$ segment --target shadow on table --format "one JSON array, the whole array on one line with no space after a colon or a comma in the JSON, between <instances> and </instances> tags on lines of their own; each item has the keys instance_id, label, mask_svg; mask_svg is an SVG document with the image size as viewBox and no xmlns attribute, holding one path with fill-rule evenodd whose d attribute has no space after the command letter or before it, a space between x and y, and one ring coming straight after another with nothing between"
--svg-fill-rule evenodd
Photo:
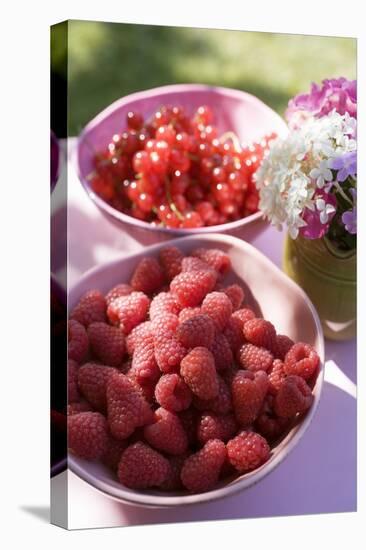
<instances>
[{"instance_id":1,"label":"shadow on table","mask_svg":"<svg viewBox=\"0 0 366 550\"><path fill-rule=\"evenodd\" d=\"M312 423L294 451L274 470L258 484L227 499L206 504L168 509L143 509L135 506L121 505L121 513L129 525L231 519L327 513L347 512L356 511L356 400L332 384L324 383L320 404ZM342 444L340 448L340 433Z\"/></svg>"},{"instance_id":2,"label":"shadow on table","mask_svg":"<svg viewBox=\"0 0 366 550\"><path fill-rule=\"evenodd\" d=\"M36 518L43 522L50 523L50 506L41 506L25 505L18 507L23 511L30 515L31 515Z\"/></svg>"}]
</instances>

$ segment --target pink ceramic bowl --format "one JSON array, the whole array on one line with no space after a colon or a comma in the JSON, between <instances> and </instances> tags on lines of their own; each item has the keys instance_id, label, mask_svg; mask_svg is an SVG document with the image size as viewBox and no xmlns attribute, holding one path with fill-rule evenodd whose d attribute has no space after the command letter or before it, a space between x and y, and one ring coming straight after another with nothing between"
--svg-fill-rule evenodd
<instances>
[{"instance_id":1,"label":"pink ceramic bowl","mask_svg":"<svg viewBox=\"0 0 366 550\"><path fill-rule=\"evenodd\" d=\"M147 222L141 221L120 212L108 204L91 190L87 177L94 170L93 161L94 152L104 149L110 141L112 135L123 130L127 113L131 110L139 110L146 118L163 104L177 104L186 108L190 112L204 104L213 108L215 115L215 122L220 133L231 130L235 132L243 143L259 140L263 135L275 132L281 136L287 134L287 126L281 117L270 108L254 96L238 90L204 85L186 84L166 86L148 90L129 95L115 102L92 120L84 129L78 139L73 155L74 164L80 180L89 196L105 215L114 221L130 226L138 232L153 231L161 235L157 239L169 238L173 235L181 235L220 232L235 234L244 226L258 220L263 216L259 212L236 221L220 225L195 229L173 229L156 227Z\"/></svg>"},{"instance_id":2,"label":"pink ceramic bowl","mask_svg":"<svg viewBox=\"0 0 366 550\"><path fill-rule=\"evenodd\" d=\"M187 505L215 500L245 489L256 483L271 472L291 451L295 447L313 419L320 398L323 381L324 343L320 321L314 307L304 292L276 266L260 252L249 244L231 236L215 234L211 235L190 236L174 240L170 244L178 247L186 253L199 246L220 248L229 254L232 262L233 270L227 281L240 281L249 288L248 293L251 306L274 323L279 333L287 334L296 341L302 340L314 346L321 359L322 366L313 391L315 397L312 406L302 421L297 423L285 437L272 451L269 461L256 470L231 480L226 480L210 491L198 494L189 494L185 492L165 493L157 490L135 491L127 488L120 484L108 469L98 462L91 462L69 455L68 464L73 472L102 492L120 501L148 507L167 507ZM128 281L138 261L145 256L156 256L164 244L158 244L147 248L143 251L97 267L86 273L69 293L69 307L73 308L84 292L92 288L105 292L118 283Z\"/></svg>"}]
</instances>

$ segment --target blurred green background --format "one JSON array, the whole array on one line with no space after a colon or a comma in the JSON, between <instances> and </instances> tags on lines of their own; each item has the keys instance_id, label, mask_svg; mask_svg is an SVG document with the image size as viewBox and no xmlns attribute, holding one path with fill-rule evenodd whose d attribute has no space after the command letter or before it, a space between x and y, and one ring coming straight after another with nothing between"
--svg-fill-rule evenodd
<instances>
[{"instance_id":1,"label":"blurred green background","mask_svg":"<svg viewBox=\"0 0 366 550\"><path fill-rule=\"evenodd\" d=\"M299 92L308 90L312 81L319 82L325 78L344 76L356 79L356 39L343 38L184 28L77 21L70 21L68 25L69 135L76 135L91 118L116 99L135 91L166 84L191 82L225 86L245 90L257 96L282 115L290 97ZM54 72L61 71L65 54L56 32L53 42L52 63Z\"/></svg>"}]
</instances>

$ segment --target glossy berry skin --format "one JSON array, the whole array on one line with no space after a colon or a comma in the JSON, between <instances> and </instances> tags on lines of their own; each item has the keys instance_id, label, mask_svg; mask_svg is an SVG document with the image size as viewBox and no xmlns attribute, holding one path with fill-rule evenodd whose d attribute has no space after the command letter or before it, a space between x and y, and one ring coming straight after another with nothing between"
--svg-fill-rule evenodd
<instances>
[{"instance_id":1,"label":"glossy berry skin","mask_svg":"<svg viewBox=\"0 0 366 550\"><path fill-rule=\"evenodd\" d=\"M215 115L211 107L202 106L195 110L186 110L177 105L171 106L164 105L146 118L138 111L128 111L125 121L125 130L118 134L112 135L106 148L96 152L94 159L95 170L90 176L90 185L94 192L115 209L140 220L167 228L192 230L205 226L218 225L239 219L258 210L258 192L252 182L253 175L268 147L268 140L264 139L259 143L238 152L230 139L223 139L214 123Z\"/></svg>"}]
</instances>

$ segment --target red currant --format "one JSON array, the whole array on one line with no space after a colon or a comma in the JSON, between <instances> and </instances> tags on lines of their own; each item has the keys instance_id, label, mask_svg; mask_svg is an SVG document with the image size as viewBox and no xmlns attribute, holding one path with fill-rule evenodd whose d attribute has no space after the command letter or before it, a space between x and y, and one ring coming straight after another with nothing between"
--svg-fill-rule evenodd
<instances>
[{"instance_id":1,"label":"red currant","mask_svg":"<svg viewBox=\"0 0 366 550\"><path fill-rule=\"evenodd\" d=\"M144 120L143 121L143 116L139 113L137 112L131 111L127 113L127 124L129 128L135 130L139 130L142 128Z\"/></svg>"},{"instance_id":2,"label":"red currant","mask_svg":"<svg viewBox=\"0 0 366 550\"><path fill-rule=\"evenodd\" d=\"M192 211L193 212L188 212L185 216L183 221L182 222L182 226L185 228L197 228L202 226L203 222L201 217L198 212Z\"/></svg>"}]
</instances>

